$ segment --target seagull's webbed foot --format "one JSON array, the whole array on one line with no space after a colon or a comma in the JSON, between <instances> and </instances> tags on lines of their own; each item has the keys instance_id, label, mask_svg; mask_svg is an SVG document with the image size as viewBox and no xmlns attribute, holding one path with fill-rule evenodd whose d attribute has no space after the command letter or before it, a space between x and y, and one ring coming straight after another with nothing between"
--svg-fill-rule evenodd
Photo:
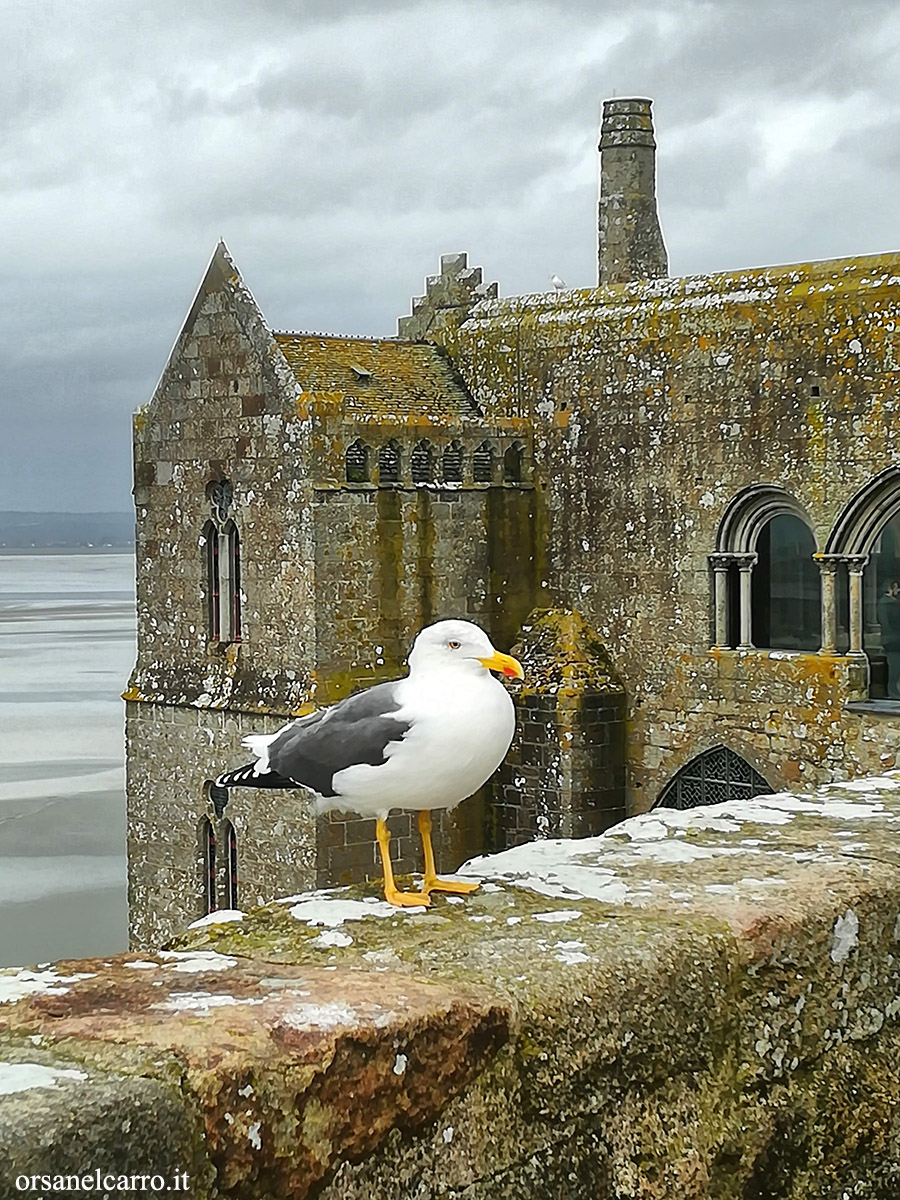
<instances>
[{"instance_id":1,"label":"seagull's webbed foot","mask_svg":"<svg viewBox=\"0 0 900 1200\"><path fill-rule=\"evenodd\" d=\"M403 892L394 887L390 888L385 884L384 895L388 903L400 907L429 907L431 903L430 897L425 891L419 892Z\"/></svg>"},{"instance_id":2,"label":"seagull's webbed foot","mask_svg":"<svg viewBox=\"0 0 900 1200\"><path fill-rule=\"evenodd\" d=\"M384 896L388 903L400 907L429 907L431 903L430 897L426 891L418 892L401 892L395 885L389 851L390 833L384 819L378 818L376 825L376 833L382 860L384 884Z\"/></svg>"},{"instance_id":3,"label":"seagull's webbed foot","mask_svg":"<svg viewBox=\"0 0 900 1200\"><path fill-rule=\"evenodd\" d=\"M428 893L435 891L458 895L467 895L477 890L479 884L443 879L437 877L431 835L431 819L429 810L423 810L419 812L418 825L423 844L425 868L422 892Z\"/></svg>"},{"instance_id":4,"label":"seagull's webbed foot","mask_svg":"<svg viewBox=\"0 0 900 1200\"><path fill-rule=\"evenodd\" d=\"M428 893L435 891L458 895L469 895L478 889L479 884L459 881L442 879L436 876L431 877L425 876L423 883L423 891Z\"/></svg>"}]
</instances>

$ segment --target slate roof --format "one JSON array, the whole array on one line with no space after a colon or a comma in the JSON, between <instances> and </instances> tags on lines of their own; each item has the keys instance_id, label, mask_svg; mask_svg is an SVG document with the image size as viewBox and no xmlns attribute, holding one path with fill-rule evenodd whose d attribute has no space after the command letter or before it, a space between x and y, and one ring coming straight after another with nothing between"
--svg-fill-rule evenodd
<instances>
[{"instance_id":1,"label":"slate roof","mask_svg":"<svg viewBox=\"0 0 900 1200\"><path fill-rule=\"evenodd\" d=\"M359 419L388 420L424 419L440 422L455 422L479 417L479 410L447 359L435 346L396 339L368 339L304 333L275 333L274 338L304 391L341 399L345 414Z\"/></svg>"}]
</instances>

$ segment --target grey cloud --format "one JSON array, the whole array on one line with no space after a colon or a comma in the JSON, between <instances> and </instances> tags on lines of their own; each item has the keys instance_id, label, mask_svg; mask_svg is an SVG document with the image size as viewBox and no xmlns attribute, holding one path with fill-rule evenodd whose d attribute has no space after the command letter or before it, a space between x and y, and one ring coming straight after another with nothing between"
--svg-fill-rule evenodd
<instances>
[{"instance_id":1,"label":"grey cloud","mask_svg":"<svg viewBox=\"0 0 900 1200\"><path fill-rule=\"evenodd\" d=\"M128 506L130 412L149 397L216 239L223 235L273 326L389 334L443 251L465 250L507 294L544 287L551 270L582 286L594 282L596 131L600 100L614 91L655 97L662 219L674 271L688 272L873 250L896 244L900 201L895 68L900 22L895 0L849 4L820 0L642 0L508 0L496 3L285 0L198 0L187 6L166 0L138 7L111 0L25 5L0 4L0 38L10 50L0 88L0 230L4 295L16 298L0 318L5 436L0 442L0 507L123 508ZM826 147L808 143L774 165L766 158L779 134L779 104L788 124L793 110L865 116L865 129L836 128Z\"/></svg>"}]
</instances>

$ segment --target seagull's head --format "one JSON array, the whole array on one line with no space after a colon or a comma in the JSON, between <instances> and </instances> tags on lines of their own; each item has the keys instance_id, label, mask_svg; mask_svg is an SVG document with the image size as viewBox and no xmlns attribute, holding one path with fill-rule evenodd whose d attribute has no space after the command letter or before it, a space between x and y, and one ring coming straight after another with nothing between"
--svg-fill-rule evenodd
<instances>
[{"instance_id":1,"label":"seagull's head","mask_svg":"<svg viewBox=\"0 0 900 1200\"><path fill-rule=\"evenodd\" d=\"M475 671L485 670L501 672L505 677L523 679L524 673L520 663L512 656L498 652L482 629L470 622L459 620L445 620L424 628L416 638L409 658L410 672L445 668Z\"/></svg>"}]
</instances>

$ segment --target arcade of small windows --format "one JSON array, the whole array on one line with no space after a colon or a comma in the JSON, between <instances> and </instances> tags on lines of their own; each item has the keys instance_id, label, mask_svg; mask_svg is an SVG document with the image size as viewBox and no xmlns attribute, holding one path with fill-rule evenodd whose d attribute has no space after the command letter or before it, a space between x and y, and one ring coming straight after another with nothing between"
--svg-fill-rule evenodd
<instances>
[{"instance_id":1,"label":"arcade of small windows","mask_svg":"<svg viewBox=\"0 0 900 1200\"><path fill-rule=\"evenodd\" d=\"M900 704L900 467L892 467L873 478L844 507L820 552L807 519L798 503L783 490L763 484L746 489L729 506L718 529L716 552L709 556L715 583L715 645L722 648L802 651L854 657L867 661L869 700Z\"/></svg>"},{"instance_id":2,"label":"arcade of small windows","mask_svg":"<svg viewBox=\"0 0 900 1200\"><path fill-rule=\"evenodd\" d=\"M414 487L464 484L466 480L466 460L464 448L456 438L440 452L428 438L416 442L409 454L409 480ZM348 484L363 485L377 482L380 486L404 483L402 449L394 438L382 444L375 457L376 475L373 481L372 450L360 437L345 449L345 479ZM497 455L490 443L485 440L473 451L471 458L471 482L477 485L497 483ZM507 447L502 456L502 483L512 485L526 484L526 450L522 442L516 441Z\"/></svg>"},{"instance_id":3,"label":"arcade of small windows","mask_svg":"<svg viewBox=\"0 0 900 1200\"><path fill-rule=\"evenodd\" d=\"M231 486L226 480L209 485L208 496L212 503L212 514L203 527L200 540L201 551L204 557L204 582L207 634L210 641L225 644L241 641L241 578L240 537L235 521L228 516L233 497Z\"/></svg>"},{"instance_id":4,"label":"arcade of small windows","mask_svg":"<svg viewBox=\"0 0 900 1200\"><path fill-rule=\"evenodd\" d=\"M668 784L654 807L686 809L765 794L772 790L763 777L738 754L726 747L720 745L700 754L684 766Z\"/></svg>"}]
</instances>

